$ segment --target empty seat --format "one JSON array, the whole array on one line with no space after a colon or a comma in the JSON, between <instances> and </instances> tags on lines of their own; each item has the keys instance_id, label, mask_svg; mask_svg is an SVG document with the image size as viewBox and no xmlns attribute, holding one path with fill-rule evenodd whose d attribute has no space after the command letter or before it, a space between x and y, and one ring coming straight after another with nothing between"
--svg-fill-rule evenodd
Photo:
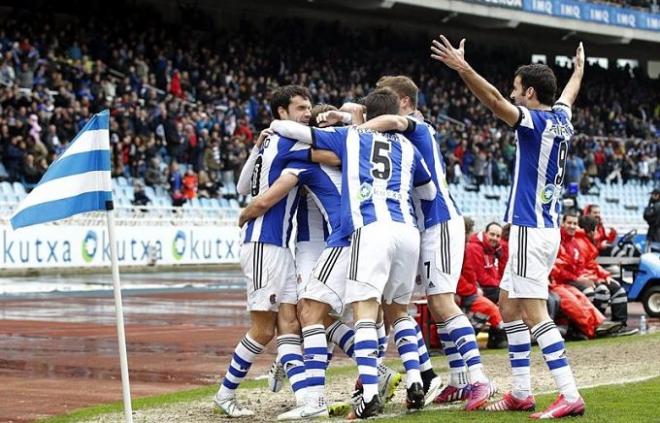
<instances>
[{"instance_id":1,"label":"empty seat","mask_svg":"<svg viewBox=\"0 0 660 423\"><path fill-rule=\"evenodd\" d=\"M26 192L23 185L19 182L14 182L13 185L13 189L14 193L19 194L26 194Z\"/></svg>"},{"instance_id":2,"label":"empty seat","mask_svg":"<svg viewBox=\"0 0 660 423\"><path fill-rule=\"evenodd\" d=\"M155 203L156 197L156 195L154 189L150 186L145 186L144 192L145 190L145 195L153 202L151 203Z\"/></svg>"},{"instance_id":3,"label":"empty seat","mask_svg":"<svg viewBox=\"0 0 660 423\"><path fill-rule=\"evenodd\" d=\"M0 182L0 191L3 193L8 194L12 194L15 192L14 191L11 184L9 182L3 181L4 182Z\"/></svg>"}]
</instances>

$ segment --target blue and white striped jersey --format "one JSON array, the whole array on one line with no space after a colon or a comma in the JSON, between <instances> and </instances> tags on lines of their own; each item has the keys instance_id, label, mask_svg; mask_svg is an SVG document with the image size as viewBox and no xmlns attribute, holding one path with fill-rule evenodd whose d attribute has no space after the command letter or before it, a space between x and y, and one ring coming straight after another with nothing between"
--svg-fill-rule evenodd
<instances>
[{"instance_id":1,"label":"blue and white striped jersey","mask_svg":"<svg viewBox=\"0 0 660 423\"><path fill-rule=\"evenodd\" d=\"M299 191L300 195L300 199L296 215L296 227L297 231L296 238L296 242L326 242L330 232L329 226L323 215L316 204L314 199L310 194L303 189Z\"/></svg>"},{"instance_id":2,"label":"blue and white striped jersey","mask_svg":"<svg viewBox=\"0 0 660 423\"><path fill-rule=\"evenodd\" d=\"M449 192L446 177L445 165L435 135L435 130L430 124L413 118L409 116L408 119L415 122L404 134L413 144L417 148L429 167L432 179L436 186L437 192L435 199L430 201L415 199L415 203L419 229L422 231L440 223L445 222L453 218L461 215L459 210Z\"/></svg>"},{"instance_id":3,"label":"blue and white striped jersey","mask_svg":"<svg viewBox=\"0 0 660 423\"><path fill-rule=\"evenodd\" d=\"M394 221L416 226L416 220L412 198L413 187L424 185L431 181L431 176L418 150L402 134L380 133L351 126L338 128L312 128L313 147L332 151L341 159L342 166L341 237L349 236L358 228L377 221Z\"/></svg>"},{"instance_id":4,"label":"blue and white striped jersey","mask_svg":"<svg viewBox=\"0 0 660 423\"><path fill-rule=\"evenodd\" d=\"M313 207L319 211L325 221L329 222L330 226L330 232L325 243L327 247L345 247L350 245L349 237L341 235L341 227L342 223L341 214L341 198L342 174L339 169L306 161L307 162L295 162L290 164L287 171L291 170L295 172L299 179L299 183L303 185L307 188L307 197L314 201ZM310 230L313 224L310 221ZM298 212L300 214L300 206Z\"/></svg>"},{"instance_id":5,"label":"blue and white striped jersey","mask_svg":"<svg viewBox=\"0 0 660 423\"><path fill-rule=\"evenodd\" d=\"M561 209L561 199L566 160L569 147L569 141L574 132L571 122L571 111L569 107L557 102L551 110L531 110L519 106L520 114L519 122L514 126L517 145L515 167L512 186L505 215L505 221L520 226L539 228L558 228Z\"/></svg>"},{"instance_id":6,"label":"blue and white striped jersey","mask_svg":"<svg viewBox=\"0 0 660 423\"><path fill-rule=\"evenodd\" d=\"M251 182L251 194L254 198L260 193L265 192L277 179L290 162L297 160L308 160L310 152L309 145L304 144L275 134L264 140L254 166ZM298 189L294 188L285 197L269 209L264 215L249 221L243 228L244 233L243 242L261 242L287 248L293 226L292 222L298 202Z\"/></svg>"}]
</instances>

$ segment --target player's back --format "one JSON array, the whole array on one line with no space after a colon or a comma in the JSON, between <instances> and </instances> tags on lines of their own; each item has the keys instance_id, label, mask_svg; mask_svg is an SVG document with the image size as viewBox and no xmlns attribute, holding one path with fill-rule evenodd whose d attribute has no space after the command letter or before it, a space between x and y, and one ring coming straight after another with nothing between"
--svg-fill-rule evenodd
<instances>
[{"instance_id":1,"label":"player's back","mask_svg":"<svg viewBox=\"0 0 660 423\"><path fill-rule=\"evenodd\" d=\"M342 216L341 205L342 175L341 171L337 168L310 162L300 162L291 166L299 168L298 176L301 184L306 188L308 198L314 202L313 206L309 205L308 210L313 207L321 216L323 222L329 222L329 228L324 227L328 247L339 247L348 246L349 242L346 236L341 235Z\"/></svg>"},{"instance_id":2,"label":"player's back","mask_svg":"<svg viewBox=\"0 0 660 423\"><path fill-rule=\"evenodd\" d=\"M275 134L267 138L263 143L255 163L251 183L251 195L255 197L264 192L278 179L284 169L294 160L305 160L309 154L309 146ZM259 242L286 247L293 227L292 222L298 202L298 189L294 188L281 200L274 205L263 215L248 222L244 227L244 242Z\"/></svg>"},{"instance_id":3,"label":"player's back","mask_svg":"<svg viewBox=\"0 0 660 423\"><path fill-rule=\"evenodd\" d=\"M454 201L450 194L447 183L445 166L441 152L437 141L435 137L435 130L429 123L410 117L407 118L414 121L415 125L403 134L413 143L424 159L428 166L432 179L436 186L437 192L436 198L430 201L420 200L416 202L416 210L418 221L418 226L423 230L461 215L460 211Z\"/></svg>"},{"instance_id":4,"label":"player's back","mask_svg":"<svg viewBox=\"0 0 660 423\"><path fill-rule=\"evenodd\" d=\"M351 126L339 128L312 128L313 147L332 151L340 158L342 165L342 223L341 232L342 236L349 236L358 228L377 221L384 222L398 222L416 227L412 195L413 187L428 184L431 178L420 154L410 141L400 134L376 132Z\"/></svg>"},{"instance_id":5,"label":"player's back","mask_svg":"<svg viewBox=\"0 0 660 423\"><path fill-rule=\"evenodd\" d=\"M561 199L569 141L573 134L573 128L570 122L571 112L569 108L563 105L557 104L550 110L530 110L520 106L521 120L515 128L517 147L513 182L504 221L520 226L546 228L559 228L559 217L561 209Z\"/></svg>"},{"instance_id":6,"label":"player's back","mask_svg":"<svg viewBox=\"0 0 660 423\"><path fill-rule=\"evenodd\" d=\"M300 192L300 199L298 204L298 208L296 212L296 242L312 242L325 244L330 232L328 223L319 209L314 200L307 190L303 189Z\"/></svg>"}]
</instances>

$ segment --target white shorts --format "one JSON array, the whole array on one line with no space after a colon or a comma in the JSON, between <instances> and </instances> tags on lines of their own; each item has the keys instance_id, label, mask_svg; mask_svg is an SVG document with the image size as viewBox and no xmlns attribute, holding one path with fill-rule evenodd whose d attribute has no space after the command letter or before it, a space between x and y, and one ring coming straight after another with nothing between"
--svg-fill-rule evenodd
<instances>
[{"instance_id":1,"label":"white shorts","mask_svg":"<svg viewBox=\"0 0 660 423\"><path fill-rule=\"evenodd\" d=\"M557 256L561 240L559 228L535 228L512 225L509 242L509 259L504 272L500 288L507 291L509 298L521 298L548 299L548 278Z\"/></svg>"},{"instance_id":2,"label":"white shorts","mask_svg":"<svg viewBox=\"0 0 660 423\"><path fill-rule=\"evenodd\" d=\"M427 296L448 293L455 294L462 269L465 247L465 225L463 216L458 216L446 222L435 225L422 232L421 237L420 254L418 270L419 287Z\"/></svg>"},{"instance_id":3,"label":"white shorts","mask_svg":"<svg viewBox=\"0 0 660 423\"><path fill-rule=\"evenodd\" d=\"M345 302L350 303L374 298L381 302L381 296L388 305L394 302L401 304L409 304L412 294L417 267L420 235L416 227L397 222L375 222L357 229L352 237Z\"/></svg>"},{"instance_id":4,"label":"white shorts","mask_svg":"<svg viewBox=\"0 0 660 423\"><path fill-rule=\"evenodd\" d=\"M308 282L313 270L325 248L326 243L323 241L304 241L295 243L295 262L297 282L298 299L301 296L304 285Z\"/></svg>"},{"instance_id":5,"label":"white shorts","mask_svg":"<svg viewBox=\"0 0 660 423\"><path fill-rule=\"evenodd\" d=\"M257 242L247 242L241 248L240 259L241 267L247 280L247 310L252 311L272 311L277 312L281 303L292 304L297 304L296 279L294 261L290 250L279 246Z\"/></svg>"},{"instance_id":6,"label":"white shorts","mask_svg":"<svg viewBox=\"0 0 660 423\"><path fill-rule=\"evenodd\" d=\"M299 299L303 298L315 300L329 305L334 313L339 316L343 315L345 302L344 301L347 269L349 263L350 253L350 247L329 247L324 250L319 258L311 276L307 281L302 284L303 288L300 292Z\"/></svg>"}]
</instances>

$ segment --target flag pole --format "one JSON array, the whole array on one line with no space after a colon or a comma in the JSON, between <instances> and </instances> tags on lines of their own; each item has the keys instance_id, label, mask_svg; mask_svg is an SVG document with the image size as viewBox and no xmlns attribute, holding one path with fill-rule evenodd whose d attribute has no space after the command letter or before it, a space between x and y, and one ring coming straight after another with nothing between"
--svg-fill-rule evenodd
<instances>
[{"instance_id":1,"label":"flag pole","mask_svg":"<svg viewBox=\"0 0 660 423\"><path fill-rule=\"evenodd\" d=\"M112 275L116 317L116 321L120 361L123 400L125 420L126 423L132 423L132 409L127 356L123 314L121 289L118 264L117 259L117 249L115 239L115 231L113 211L113 201L106 201L106 210L107 224L109 239Z\"/></svg>"}]
</instances>

